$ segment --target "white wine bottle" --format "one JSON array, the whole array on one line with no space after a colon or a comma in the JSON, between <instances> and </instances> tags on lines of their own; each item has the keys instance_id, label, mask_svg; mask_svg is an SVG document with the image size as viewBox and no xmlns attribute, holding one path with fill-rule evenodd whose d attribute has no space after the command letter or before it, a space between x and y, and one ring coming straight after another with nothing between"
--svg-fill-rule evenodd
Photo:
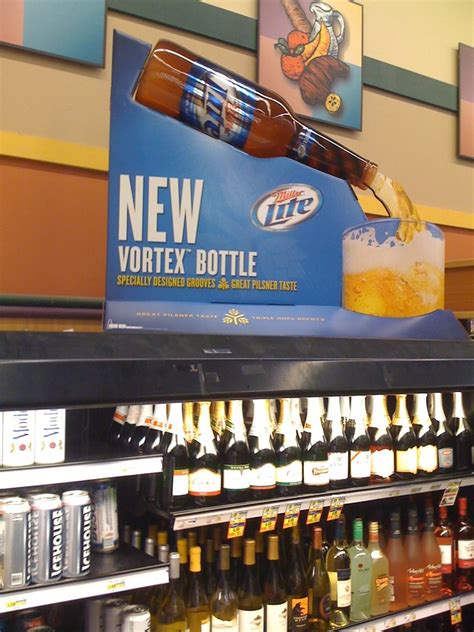
<instances>
[{"instance_id":1,"label":"white wine bottle","mask_svg":"<svg viewBox=\"0 0 474 632\"><path fill-rule=\"evenodd\" d=\"M264 612L262 594L260 579L257 574L256 563L255 540L250 538L244 540L243 570L240 584L238 592L239 602L239 632L263 632L264 628Z\"/></svg>"},{"instance_id":2,"label":"white wine bottle","mask_svg":"<svg viewBox=\"0 0 474 632\"><path fill-rule=\"evenodd\" d=\"M334 542L327 554L326 562L328 575L330 580L331 604L330 623L331 628L340 628L349 624L349 619L351 603L351 574L350 559L345 541L345 523L342 517L336 523Z\"/></svg>"},{"instance_id":3,"label":"white wine bottle","mask_svg":"<svg viewBox=\"0 0 474 632\"><path fill-rule=\"evenodd\" d=\"M238 621L238 609L239 603L237 594L232 588L229 580L230 558L230 547L226 543L220 546L219 557L219 577L216 590L210 600L211 620L211 628L212 632L220 631L231 632L239 632Z\"/></svg>"},{"instance_id":4,"label":"white wine bottle","mask_svg":"<svg viewBox=\"0 0 474 632\"><path fill-rule=\"evenodd\" d=\"M208 598L204 586L203 577L201 571L201 548L198 546L192 546L189 551L190 557L190 563L188 581L185 597L186 617L189 632L210 632L210 612Z\"/></svg>"},{"instance_id":5,"label":"white wine bottle","mask_svg":"<svg viewBox=\"0 0 474 632\"><path fill-rule=\"evenodd\" d=\"M387 557L380 548L379 539L379 527L378 522L369 522L369 543L368 550L370 554L372 562L371 587L370 593L371 595L371 601L370 610L371 616L377 616L389 612L390 602L389 564Z\"/></svg>"},{"instance_id":6,"label":"white wine bottle","mask_svg":"<svg viewBox=\"0 0 474 632\"><path fill-rule=\"evenodd\" d=\"M186 612L180 582L180 560L179 553L170 553L169 558L169 582L165 596L156 615L156 624L154 630L157 632L186 632L187 628L186 617Z\"/></svg>"},{"instance_id":7,"label":"white wine bottle","mask_svg":"<svg viewBox=\"0 0 474 632\"><path fill-rule=\"evenodd\" d=\"M264 583L265 625L266 632L287 632L288 622L288 612L287 595L279 561L279 539L277 535L271 535L268 537L267 552L267 563Z\"/></svg>"}]
</instances>

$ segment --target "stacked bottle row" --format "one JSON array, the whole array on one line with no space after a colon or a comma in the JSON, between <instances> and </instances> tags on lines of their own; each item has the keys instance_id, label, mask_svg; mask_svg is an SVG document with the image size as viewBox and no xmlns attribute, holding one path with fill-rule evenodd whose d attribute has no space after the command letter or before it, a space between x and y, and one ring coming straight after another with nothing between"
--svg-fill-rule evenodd
<instances>
[{"instance_id":1,"label":"stacked bottle row","mask_svg":"<svg viewBox=\"0 0 474 632\"><path fill-rule=\"evenodd\" d=\"M368 413L365 396L329 397L327 410L323 398L266 400L260 399L244 403L239 400L210 402L120 406L116 409L109 435L112 442L122 450L134 453L159 453L164 455L163 475L143 492L148 500L170 510L182 508L189 502L202 506L223 502L240 503L252 499L266 499L275 495L288 496L303 492L318 493L328 489L409 479L471 470L474 453L472 432L464 411L461 393L454 393L454 406L450 419L446 420L441 393L431 397L432 409L429 415L427 394L415 394L412 418L408 413L406 395L397 395L395 413L388 415L386 396L375 395L368 398Z\"/></svg>"},{"instance_id":2,"label":"stacked bottle row","mask_svg":"<svg viewBox=\"0 0 474 632\"><path fill-rule=\"evenodd\" d=\"M388 538L381 523L354 518L350 534L343 516L332 529L331 523L313 528L310 546L306 548L307 528L302 526L265 535L249 523L245 537L223 541L223 529L217 526L179 534L171 547L176 550L171 555L166 531L156 532L155 526L150 526L145 550L153 555L156 540L160 561L170 561L170 585L140 591L135 597L150 606L153 631L160 632L167 630L218 630L279 632L334 629L437 599L473 589L474 561L472 557L474 542L474 528L468 519L466 497L458 500L458 515L454 527L448 523L446 507L440 507L436 526L433 506L427 502L422 516L414 504L405 512L391 512ZM326 539L331 531L334 537L331 545ZM406 524L403 535L400 524ZM125 532L127 539L130 534L127 526ZM134 530L136 545L139 540Z\"/></svg>"}]
</instances>

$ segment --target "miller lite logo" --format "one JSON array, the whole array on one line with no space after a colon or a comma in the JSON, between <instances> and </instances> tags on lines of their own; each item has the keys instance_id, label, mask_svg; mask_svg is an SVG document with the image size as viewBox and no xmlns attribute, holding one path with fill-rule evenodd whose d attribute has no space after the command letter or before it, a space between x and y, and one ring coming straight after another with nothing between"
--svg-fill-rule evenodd
<instances>
[{"instance_id":1,"label":"miller lite logo","mask_svg":"<svg viewBox=\"0 0 474 632\"><path fill-rule=\"evenodd\" d=\"M318 190L306 184L291 184L282 186L268 193L257 201L252 209L251 214L253 223L260 228L273 231L291 230L299 224L309 219L316 214L322 204L322 195Z\"/></svg>"}]
</instances>

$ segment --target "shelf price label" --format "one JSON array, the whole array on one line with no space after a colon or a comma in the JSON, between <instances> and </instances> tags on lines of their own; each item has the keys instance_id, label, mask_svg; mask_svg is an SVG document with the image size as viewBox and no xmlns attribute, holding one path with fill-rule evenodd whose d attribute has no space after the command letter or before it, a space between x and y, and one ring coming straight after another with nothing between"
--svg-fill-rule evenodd
<instances>
[{"instance_id":1,"label":"shelf price label","mask_svg":"<svg viewBox=\"0 0 474 632\"><path fill-rule=\"evenodd\" d=\"M316 500L311 502L309 506L308 511L306 522L307 525L316 523L320 522L324 504L323 500Z\"/></svg>"},{"instance_id":2,"label":"shelf price label","mask_svg":"<svg viewBox=\"0 0 474 632\"><path fill-rule=\"evenodd\" d=\"M6 611L10 611L19 609L23 609L27 607L27 601L26 597L23 598L7 600L6 599L4 607Z\"/></svg>"},{"instance_id":3,"label":"shelf price label","mask_svg":"<svg viewBox=\"0 0 474 632\"><path fill-rule=\"evenodd\" d=\"M106 586L106 590L107 592L111 592L120 591L125 589L126 585L124 580L113 580L108 582Z\"/></svg>"},{"instance_id":4,"label":"shelf price label","mask_svg":"<svg viewBox=\"0 0 474 632\"><path fill-rule=\"evenodd\" d=\"M462 622L462 615L461 604L460 599L454 599L449 601L450 610L451 624L454 625Z\"/></svg>"},{"instance_id":5,"label":"shelf price label","mask_svg":"<svg viewBox=\"0 0 474 632\"><path fill-rule=\"evenodd\" d=\"M301 507L301 503L291 503L286 506L283 523L283 529L291 528L298 525L299 516Z\"/></svg>"},{"instance_id":6,"label":"shelf price label","mask_svg":"<svg viewBox=\"0 0 474 632\"><path fill-rule=\"evenodd\" d=\"M266 507L263 511L260 524L260 532L262 533L275 530L278 515L278 511L277 507Z\"/></svg>"},{"instance_id":7,"label":"shelf price label","mask_svg":"<svg viewBox=\"0 0 474 632\"><path fill-rule=\"evenodd\" d=\"M330 503L329 510L327 518L327 521L338 520L341 515L344 504L345 497L336 497L332 498Z\"/></svg>"},{"instance_id":8,"label":"shelf price label","mask_svg":"<svg viewBox=\"0 0 474 632\"><path fill-rule=\"evenodd\" d=\"M244 534L246 522L246 512L242 511L231 512L231 514L229 522L227 535L227 539L230 539L238 537L242 537Z\"/></svg>"},{"instance_id":9,"label":"shelf price label","mask_svg":"<svg viewBox=\"0 0 474 632\"><path fill-rule=\"evenodd\" d=\"M451 506L455 504L456 499L460 486L461 481L451 481L447 486L444 492L440 502L440 506Z\"/></svg>"}]
</instances>

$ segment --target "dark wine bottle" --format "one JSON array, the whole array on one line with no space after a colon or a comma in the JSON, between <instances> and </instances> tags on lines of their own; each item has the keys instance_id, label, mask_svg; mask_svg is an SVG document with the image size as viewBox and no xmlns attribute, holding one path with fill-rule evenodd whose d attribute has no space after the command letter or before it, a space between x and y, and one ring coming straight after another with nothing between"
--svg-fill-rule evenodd
<instances>
[{"instance_id":1,"label":"dark wine bottle","mask_svg":"<svg viewBox=\"0 0 474 632\"><path fill-rule=\"evenodd\" d=\"M327 416L327 420L329 425L328 456L329 466L329 483L331 488L339 488L348 486L349 472L349 451L347 439L344 433L341 418L339 397L329 397Z\"/></svg>"},{"instance_id":2,"label":"dark wine bottle","mask_svg":"<svg viewBox=\"0 0 474 632\"><path fill-rule=\"evenodd\" d=\"M462 395L460 391L453 393L453 410L450 422L451 428L454 428L455 448L455 463L457 471L465 471L471 469L472 465L473 441L473 434L468 423L463 404Z\"/></svg>"},{"instance_id":3,"label":"dark wine bottle","mask_svg":"<svg viewBox=\"0 0 474 632\"><path fill-rule=\"evenodd\" d=\"M200 402L197 434L193 442L190 459L189 494L196 505L207 506L216 504L219 500L222 488L221 477L221 462L210 422L210 402Z\"/></svg>"},{"instance_id":4,"label":"dark wine bottle","mask_svg":"<svg viewBox=\"0 0 474 632\"><path fill-rule=\"evenodd\" d=\"M291 419L295 430L299 445L301 446L302 437L303 433L303 428L301 415L300 408L300 402L299 398L290 398L291 404L290 403Z\"/></svg>"},{"instance_id":5,"label":"dark wine bottle","mask_svg":"<svg viewBox=\"0 0 474 632\"><path fill-rule=\"evenodd\" d=\"M274 494L276 489L276 467L275 462L276 458L273 444L270 433L271 431L271 423L269 409L269 401L263 400L254 400L253 405L253 418L248 437L250 460L250 491L252 498L259 500L268 498Z\"/></svg>"},{"instance_id":6,"label":"dark wine bottle","mask_svg":"<svg viewBox=\"0 0 474 632\"><path fill-rule=\"evenodd\" d=\"M203 568L204 578L204 582L206 593L209 599L215 591L216 587L215 558L214 540L211 538L206 539L205 548L205 554Z\"/></svg>"},{"instance_id":7,"label":"dark wine bottle","mask_svg":"<svg viewBox=\"0 0 474 632\"><path fill-rule=\"evenodd\" d=\"M193 441L195 433L194 422L194 402L183 402L183 423L185 439L188 445L188 448L191 448Z\"/></svg>"},{"instance_id":8,"label":"dark wine bottle","mask_svg":"<svg viewBox=\"0 0 474 632\"><path fill-rule=\"evenodd\" d=\"M107 435L107 439L113 447L118 447L120 444L120 436L127 416L129 405L124 405L122 406L117 406L115 409L110 427Z\"/></svg>"},{"instance_id":9,"label":"dark wine bottle","mask_svg":"<svg viewBox=\"0 0 474 632\"><path fill-rule=\"evenodd\" d=\"M333 546L329 550L326 557L326 565L330 583L331 602L330 623L330 628L340 628L348 625L351 602L351 578L350 559L347 545L345 541L345 523L343 517L337 521Z\"/></svg>"},{"instance_id":10,"label":"dark wine bottle","mask_svg":"<svg viewBox=\"0 0 474 632\"><path fill-rule=\"evenodd\" d=\"M219 450L221 447L221 443L226 427L227 423L226 414L226 406L225 401L219 400L221 401L213 401L211 404L211 425Z\"/></svg>"},{"instance_id":11,"label":"dark wine bottle","mask_svg":"<svg viewBox=\"0 0 474 632\"><path fill-rule=\"evenodd\" d=\"M264 550L264 544L263 535L258 529L255 533L254 537L256 545L255 544L256 564L256 572L263 592L265 570L266 572L266 564Z\"/></svg>"},{"instance_id":12,"label":"dark wine bottle","mask_svg":"<svg viewBox=\"0 0 474 632\"><path fill-rule=\"evenodd\" d=\"M146 404L141 406L140 414L134 431L130 441L130 448L133 453L144 453L145 443L149 428L150 428L153 416L153 404Z\"/></svg>"},{"instance_id":13,"label":"dark wine bottle","mask_svg":"<svg viewBox=\"0 0 474 632\"><path fill-rule=\"evenodd\" d=\"M411 423L406 403L406 395L396 395L396 408L392 420L392 432L395 454L395 475L397 479L404 480L408 480L414 478L417 472L417 439Z\"/></svg>"},{"instance_id":14,"label":"dark wine bottle","mask_svg":"<svg viewBox=\"0 0 474 632\"><path fill-rule=\"evenodd\" d=\"M175 511L185 506L189 498L189 460L187 444L184 436L182 407L182 403L171 403L169 411L168 420L162 442L163 448L163 460L162 483L160 493L160 506L169 511Z\"/></svg>"},{"instance_id":15,"label":"dark wine bottle","mask_svg":"<svg viewBox=\"0 0 474 632\"><path fill-rule=\"evenodd\" d=\"M238 537L230 540L230 562L229 581L232 588L237 592L240 584L242 569L242 551L243 537Z\"/></svg>"},{"instance_id":16,"label":"dark wine bottle","mask_svg":"<svg viewBox=\"0 0 474 632\"><path fill-rule=\"evenodd\" d=\"M445 415L441 393L434 393L432 396L432 408L431 417L433 425L437 427L436 436L438 455L438 474L447 474L452 472L454 467L454 456L455 440L448 423Z\"/></svg>"},{"instance_id":17,"label":"dark wine bottle","mask_svg":"<svg viewBox=\"0 0 474 632\"><path fill-rule=\"evenodd\" d=\"M299 632L307 629L308 619L308 586L306 578L303 557L300 542L300 531L298 525L292 529L291 536L291 540L288 555L288 560L286 568L287 574L286 586L288 602L288 630L291 632Z\"/></svg>"},{"instance_id":18,"label":"dark wine bottle","mask_svg":"<svg viewBox=\"0 0 474 632\"><path fill-rule=\"evenodd\" d=\"M390 419L387 408L385 395L373 395L371 398L371 410L370 421L368 430L371 443L371 482L390 482L394 475L394 458L393 441L389 431Z\"/></svg>"},{"instance_id":19,"label":"dark wine bottle","mask_svg":"<svg viewBox=\"0 0 474 632\"><path fill-rule=\"evenodd\" d=\"M278 423L275 433L274 440L276 459L276 478L277 492L279 495L286 496L299 493L301 490L303 479L302 452L297 437L295 427L291 419L290 398L280 399L280 411Z\"/></svg>"},{"instance_id":20,"label":"dark wine bottle","mask_svg":"<svg viewBox=\"0 0 474 632\"><path fill-rule=\"evenodd\" d=\"M345 435L349 444L351 440L354 428L350 415L351 401L351 396L341 396L340 399L341 419Z\"/></svg>"},{"instance_id":21,"label":"dark wine bottle","mask_svg":"<svg viewBox=\"0 0 474 632\"><path fill-rule=\"evenodd\" d=\"M167 422L167 407L165 403L156 403L153 408L153 416L143 447L143 452L146 454L153 454L158 453L162 435Z\"/></svg>"},{"instance_id":22,"label":"dark wine bottle","mask_svg":"<svg viewBox=\"0 0 474 632\"><path fill-rule=\"evenodd\" d=\"M351 407L347 424L351 431L347 434L352 436L349 442L349 466L351 483L356 486L367 485L370 481L370 439L368 435L366 422L367 418L365 406L365 396L352 396L351 401Z\"/></svg>"},{"instance_id":23,"label":"dark wine bottle","mask_svg":"<svg viewBox=\"0 0 474 632\"><path fill-rule=\"evenodd\" d=\"M288 610L287 595L279 561L279 539L277 535L268 536L267 561L264 585L264 592L265 628L266 632L287 632L288 620Z\"/></svg>"},{"instance_id":24,"label":"dark wine bottle","mask_svg":"<svg viewBox=\"0 0 474 632\"><path fill-rule=\"evenodd\" d=\"M137 424L138 420L140 416L141 406L139 405L130 405L128 411L122 431L120 435L120 446L122 451L126 453L131 452L131 440Z\"/></svg>"},{"instance_id":25,"label":"dark wine bottle","mask_svg":"<svg viewBox=\"0 0 474 632\"><path fill-rule=\"evenodd\" d=\"M312 545L310 563L307 574L309 593L309 630L317 632L326 632L329 628L329 618L331 605L330 598L330 583L324 560L325 556L322 545L322 529L319 527L315 527L313 533Z\"/></svg>"},{"instance_id":26,"label":"dark wine bottle","mask_svg":"<svg viewBox=\"0 0 474 632\"><path fill-rule=\"evenodd\" d=\"M303 444L305 448L303 452L303 470L304 492L320 492L326 490L329 485L329 472L328 443L323 430L322 421L324 414L324 405L323 398L317 397L310 397L308 400L306 417L303 436Z\"/></svg>"},{"instance_id":27,"label":"dark wine bottle","mask_svg":"<svg viewBox=\"0 0 474 632\"><path fill-rule=\"evenodd\" d=\"M245 539L244 544L244 552L241 582L238 590L239 604L239 629L247 631L263 632L264 626L264 612L262 595L262 591L259 578L257 574L255 548L255 540L251 539Z\"/></svg>"},{"instance_id":28,"label":"dark wine bottle","mask_svg":"<svg viewBox=\"0 0 474 632\"><path fill-rule=\"evenodd\" d=\"M435 474L438 468L438 455L436 435L427 408L427 393L417 393L415 397L413 416L413 426L417 436L417 442L418 446L417 453L417 472L418 476L426 477Z\"/></svg>"},{"instance_id":29,"label":"dark wine bottle","mask_svg":"<svg viewBox=\"0 0 474 632\"><path fill-rule=\"evenodd\" d=\"M228 414L226 422L226 428L222 437L223 491L226 500L231 503L237 503L246 501L249 497L250 475L250 459L249 450L243 417L241 400L231 400L228 405Z\"/></svg>"}]
</instances>

